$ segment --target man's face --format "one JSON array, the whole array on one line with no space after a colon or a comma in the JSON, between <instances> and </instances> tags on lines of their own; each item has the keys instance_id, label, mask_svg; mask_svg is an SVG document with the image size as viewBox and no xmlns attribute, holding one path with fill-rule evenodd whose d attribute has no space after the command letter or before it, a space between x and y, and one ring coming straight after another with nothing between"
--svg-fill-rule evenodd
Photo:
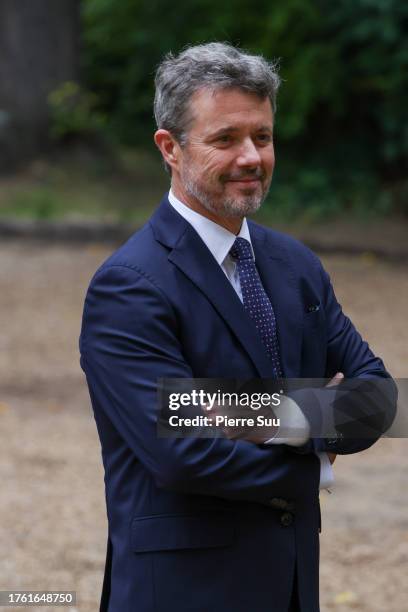
<instances>
[{"instance_id":1,"label":"man's face","mask_svg":"<svg viewBox=\"0 0 408 612\"><path fill-rule=\"evenodd\" d=\"M254 94L232 89L214 91L203 89L194 94L190 102L192 115L191 125L187 135L187 143L180 151L179 177L184 197L193 208L202 207L219 217L242 217L258 210L269 189L274 166L273 131L273 117L271 105L268 98L263 99Z\"/></svg>"}]
</instances>

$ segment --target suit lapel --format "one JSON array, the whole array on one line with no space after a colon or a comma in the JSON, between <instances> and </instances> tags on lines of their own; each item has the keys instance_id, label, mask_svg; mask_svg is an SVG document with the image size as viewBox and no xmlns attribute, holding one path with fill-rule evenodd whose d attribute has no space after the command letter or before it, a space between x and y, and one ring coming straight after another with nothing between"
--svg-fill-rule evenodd
<instances>
[{"instance_id":1,"label":"suit lapel","mask_svg":"<svg viewBox=\"0 0 408 612\"><path fill-rule=\"evenodd\" d=\"M206 246L191 225L172 208L165 199L158 210L152 218L150 222L157 240L171 248L168 259L181 270L208 299L235 335L251 359L261 378L272 378L272 366L254 324L246 312L235 291L222 270Z\"/></svg>"},{"instance_id":2,"label":"suit lapel","mask_svg":"<svg viewBox=\"0 0 408 612\"><path fill-rule=\"evenodd\" d=\"M272 304L276 317L282 369L285 377L300 377L301 346L302 340L302 309L300 295L296 287L296 281L294 272L290 262L289 254L269 236L263 228L253 223L249 222L250 233L255 255L255 262L265 290Z\"/></svg>"}]
</instances>

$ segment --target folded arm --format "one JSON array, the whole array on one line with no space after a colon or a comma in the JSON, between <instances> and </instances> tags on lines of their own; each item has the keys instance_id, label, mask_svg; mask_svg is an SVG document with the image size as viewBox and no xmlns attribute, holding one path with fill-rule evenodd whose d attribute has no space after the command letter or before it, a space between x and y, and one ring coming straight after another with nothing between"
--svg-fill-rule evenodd
<instances>
[{"instance_id":1,"label":"folded arm","mask_svg":"<svg viewBox=\"0 0 408 612\"><path fill-rule=\"evenodd\" d=\"M86 374L95 410L102 410L108 417L128 447L151 474L158 486L173 490L265 503L272 497L295 499L316 496L319 479L318 459L314 456L304 457L289 452L283 447L260 447L245 441L234 441L222 439L176 438L159 438L156 431L158 414L157 383L158 378L194 378L192 370L183 357L183 350L179 339L177 318L168 300L159 288L139 271L122 266L111 266L99 271L93 280L86 298L81 339L81 364Z\"/></svg>"}]
</instances>

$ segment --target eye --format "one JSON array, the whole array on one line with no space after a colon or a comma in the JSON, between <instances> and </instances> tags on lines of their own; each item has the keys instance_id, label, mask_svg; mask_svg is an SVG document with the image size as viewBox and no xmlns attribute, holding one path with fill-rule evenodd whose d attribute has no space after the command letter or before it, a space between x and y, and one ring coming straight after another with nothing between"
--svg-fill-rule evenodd
<instances>
[{"instance_id":1,"label":"eye","mask_svg":"<svg viewBox=\"0 0 408 612\"><path fill-rule=\"evenodd\" d=\"M231 136L227 134L223 134L218 137L217 140L219 142L222 144L226 144L232 142L232 138Z\"/></svg>"},{"instance_id":2,"label":"eye","mask_svg":"<svg viewBox=\"0 0 408 612\"><path fill-rule=\"evenodd\" d=\"M262 143L268 144L269 143L272 141L272 137L271 134L267 133L261 133L257 135L257 140Z\"/></svg>"}]
</instances>

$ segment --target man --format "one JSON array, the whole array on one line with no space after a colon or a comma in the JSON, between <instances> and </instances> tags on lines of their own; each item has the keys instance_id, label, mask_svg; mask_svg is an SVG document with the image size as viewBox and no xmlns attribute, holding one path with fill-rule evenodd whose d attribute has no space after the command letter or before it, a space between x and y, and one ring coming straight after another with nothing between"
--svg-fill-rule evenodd
<instances>
[{"instance_id":1,"label":"man","mask_svg":"<svg viewBox=\"0 0 408 612\"><path fill-rule=\"evenodd\" d=\"M161 63L156 76L155 114L158 128L154 139L171 174L171 190L148 223L104 263L93 278L86 298L81 339L81 363L87 378L102 448L109 524L109 542L101 610L112 612L257 612L318 611L319 489L331 478L328 454L356 452L375 442L375 437L357 440L312 438L307 434L308 408L299 411L306 433L303 440L269 444L266 438L257 444L246 440L159 437L156 428L158 416L157 385L160 378L266 378L337 377L388 378L381 360L375 357L338 305L328 277L315 255L291 238L247 221L246 216L257 211L268 191L274 166L273 130L278 77L273 66L260 57L248 55L226 44L213 43L189 48L176 57L170 55ZM392 407L383 419L384 429L392 418Z\"/></svg>"}]
</instances>

